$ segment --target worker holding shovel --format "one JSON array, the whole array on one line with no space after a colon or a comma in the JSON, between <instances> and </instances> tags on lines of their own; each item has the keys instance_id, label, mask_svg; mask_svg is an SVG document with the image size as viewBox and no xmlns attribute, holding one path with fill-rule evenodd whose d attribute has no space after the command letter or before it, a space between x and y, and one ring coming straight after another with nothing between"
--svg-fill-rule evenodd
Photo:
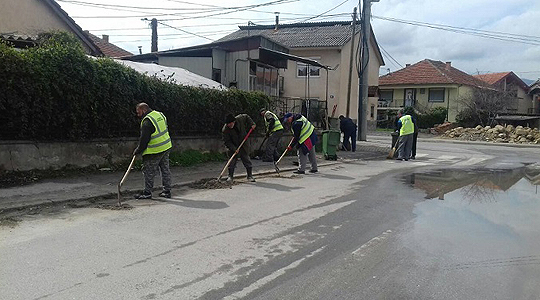
<instances>
[{"instance_id":1,"label":"worker holding shovel","mask_svg":"<svg viewBox=\"0 0 540 300\"><path fill-rule=\"evenodd\" d=\"M299 169L292 173L299 174L305 174L305 171L308 158L311 164L311 173L317 173L318 169L316 160L315 145L317 142L317 136L314 130L314 126L301 114L297 114L287 113L284 117L284 124L290 128L293 134L293 139L287 149L289 151L298 144Z\"/></svg>"},{"instance_id":2,"label":"worker holding shovel","mask_svg":"<svg viewBox=\"0 0 540 300\"><path fill-rule=\"evenodd\" d=\"M141 124L141 133L138 147L133 152L134 157L139 154L142 154L143 164L143 171L145 184L144 191L135 197L137 199L151 199L155 175L159 172L158 168L161 172L163 191L158 195L161 197L171 198L171 175L169 167L169 154L172 144L168 131L167 120L163 113L153 110L145 103L139 103L136 107L137 116L142 119Z\"/></svg>"},{"instance_id":3,"label":"worker holding shovel","mask_svg":"<svg viewBox=\"0 0 540 300\"><path fill-rule=\"evenodd\" d=\"M228 114L225 119L225 124L222 129L222 138L225 145L228 149L230 156L233 156L240 146L241 147L237 153L246 169L248 181L255 182L255 180L252 174L252 164L250 159L248 146L242 143L242 142L249 132L257 126L249 115L245 114L240 114L235 117L232 114ZM232 182L238 157L234 157L228 166L228 175L227 182Z\"/></svg>"},{"instance_id":4,"label":"worker holding shovel","mask_svg":"<svg viewBox=\"0 0 540 300\"><path fill-rule=\"evenodd\" d=\"M262 160L264 162L275 162L279 159L280 155L277 148L282 137L284 132L283 127L278 117L272 112L264 108L260 110L260 114L264 119L266 127L266 135L268 139L266 146L266 150Z\"/></svg>"}]
</instances>

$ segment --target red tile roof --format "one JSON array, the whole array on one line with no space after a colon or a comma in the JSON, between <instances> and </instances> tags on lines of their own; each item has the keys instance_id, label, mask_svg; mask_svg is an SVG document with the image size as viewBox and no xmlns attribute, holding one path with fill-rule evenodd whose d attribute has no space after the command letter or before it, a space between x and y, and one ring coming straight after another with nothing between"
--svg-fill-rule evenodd
<instances>
[{"instance_id":1,"label":"red tile roof","mask_svg":"<svg viewBox=\"0 0 540 300\"><path fill-rule=\"evenodd\" d=\"M461 84L471 86L485 86L486 83L464 72L452 67L450 63L426 59L414 64L399 70L380 77L379 80L379 86L392 85L408 85L431 84Z\"/></svg>"},{"instance_id":2,"label":"red tile roof","mask_svg":"<svg viewBox=\"0 0 540 300\"><path fill-rule=\"evenodd\" d=\"M475 75L473 76L475 77L486 82L491 85L493 85L497 83L503 79L511 73L512 72L501 72L499 73L489 73L485 74Z\"/></svg>"},{"instance_id":3,"label":"red tile roof","mask_svg":"<svg viewBox=\"0 0 540 300\"><path fill-rule=\"evenodd\" d=\"M101 51L105 56L110 57L116 58L126 56L132 56L133 54L119 47L100 38L92 34L87 31L85 31L85 32L90 38L94 43Z\"/></svg>"},{"instance_id":4,"label":"red tile roof","mask_svg":"<svg viewBox=\"0 0 540 300\"><path fill-rule=\"evenodd\" d=\"M518 76L514 73L510 71L510 72L491 73L478 75L475 75L475 77L486 82L492 86L501 88L497 86L505 83L502 81L506 79L507 82L511 82L515 83L519 86L526 91L529 89L529 86Z\"/></svg>"}]
</instances>

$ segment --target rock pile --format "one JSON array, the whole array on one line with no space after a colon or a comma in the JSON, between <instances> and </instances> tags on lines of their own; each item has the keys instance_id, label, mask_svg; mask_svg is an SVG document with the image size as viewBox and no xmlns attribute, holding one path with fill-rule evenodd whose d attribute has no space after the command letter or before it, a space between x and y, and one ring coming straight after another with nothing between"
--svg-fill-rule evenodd
<instances>
[{"instance_id":1,"label":"rock pile","mask_svg":"<svg viewBox=\"0 0 540 300\"><path fill-rule=\"evenodd\" d=\"M527 127L507 125L508 126L497 125L493 128L489 126L483 127L479 125L474 128L468 128L458 127L447 131L441 136L444 138L449 138L472 141L485 141L499 143L533 144L540 144L540 132L537 128L533 129Z\"/></svg>"}]
</instances>

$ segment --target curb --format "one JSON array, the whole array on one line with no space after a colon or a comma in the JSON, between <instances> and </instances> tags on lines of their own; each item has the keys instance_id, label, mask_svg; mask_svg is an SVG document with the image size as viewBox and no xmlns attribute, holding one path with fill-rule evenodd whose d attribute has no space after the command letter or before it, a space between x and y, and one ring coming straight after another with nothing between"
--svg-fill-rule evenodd
<instances>
[{"instance_id":1,"label":"curb","mask_svg":"<svg viewBox=\"0 0 540 300\"><path fill-rule=\"evenodd\" d=\"M3 215L6 215L10 213L23 211L28 210L32 211L34 207L35 208L41 207L56 206L64 204L82 202L89 202L103 200L114 200L115 205L117 202L117 193L107 193L103 194L84 198L71 199L67 199L63 200L55 201L48 200L41 203L35 203L1 209L0 210L0 220L3 219ZM177 183L172 185L173 188L178 188L185 187L196 181L186 181ZM252 175L257 176L262 176L264 175L275 174L276 170L260 171ZM140 189L128 189L122 191L122 195L130 194L140 192ZM321 167L328 166L339 164L342 162L329 162L327 163L317 164ZM285 172L292 171L297 169L297 167L288 167L280 169L280 172ZM245 177L245 175L235 175L234 178L241 178ZM124 203L128 199L123 199L122 203ZM154 188L155 191L159 190L159 188Z\"/></svg>"},{"instance_id":2,"label":"curb","mask_svg":"<svg viewBox=\"0 0 540 300\"><path fill-rule=\"evenodd\" d=\"M449 139L435 138L418 138L418 142L440 142L458 144L482 145L489 146L501 146L505 147L524 148L540 148L540 144L526 144L504 143L499 143L479 141L454 140ZM374 141L381 142L385 142L391 138L385 139L372 139L373 143Z\"/></svg>"}]
</instances>

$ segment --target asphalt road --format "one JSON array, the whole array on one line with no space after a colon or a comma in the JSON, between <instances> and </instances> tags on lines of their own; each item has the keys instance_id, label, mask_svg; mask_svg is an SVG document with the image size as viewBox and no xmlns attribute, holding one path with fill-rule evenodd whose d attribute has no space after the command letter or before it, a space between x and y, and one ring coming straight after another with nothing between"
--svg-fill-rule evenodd
<instances>
[{"instance_id":1,"label":"asphalt road","mask_svg":"<svg viewBox=\"0 0 540 300\"><path fill-rule=\"evenodd\" d=\"M258 178L257 183L246 183L222 190L177 190L171 200L131 201L132 210L104 210L93 208L64 209L26 217L12 226L0 226L0 299L536 299L540 293L537 283L540 273L539 196L521 174L536 170L540 148L518 148L427 142L420 142L417 161L408 161L347 159L341 164L321 169L319 174ZM472 186L483 201L467 200L471 193L462 182L488 178L497 177ZM491 198L486 198L487 187L494 191ZM437 197L425 199L433 188ZM440 183L449 181L457 186Z\"/></svg>"}]
</instances>

